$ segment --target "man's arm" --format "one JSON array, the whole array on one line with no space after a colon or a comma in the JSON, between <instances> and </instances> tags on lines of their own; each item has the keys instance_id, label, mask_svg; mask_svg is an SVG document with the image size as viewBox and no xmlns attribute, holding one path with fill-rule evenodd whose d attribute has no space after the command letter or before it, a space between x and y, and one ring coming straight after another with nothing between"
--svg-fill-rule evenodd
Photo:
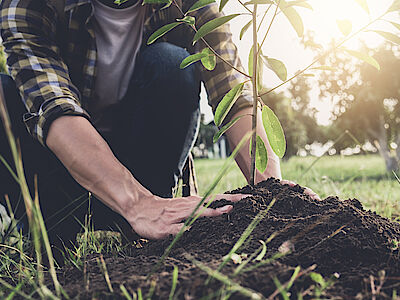
<instances>
[{"instance_id":1,"label":"man's arm","mask_svg":"<svg viewBox=\"0 0 400 300\"><path fill-rule=\"evenodd\" d=\"M262 123L261 111L258 109L257 128L257 133L263 140L267 150L268 156L268 162L266 170L261 174L257 169L256 172L255 183L265 180L270 177L274 177L278 179L282 179L279 159L272 149L270 145ZM245 115L228 130L225 134L232 149L236 147L246 133L251 131L252 117L252 108L243 108L232 116L232 118ZM248 141L240 151L236 158L236 162L243 173L248 183L250 180L250 162L249 145L250 141ZM305 193L315 200L321 200L319 196L309 188L305 187ZM294 186L294 182L287 180L281 180L282 183Z\"/></svg>"},{"instance_id":2,"label":"man's arm","mask_svg":"<svg viewBox=\"0 0 400 300\"><path fill-rule=\"evenodd\" d=\"M279 159L272 149L270 145L262 123L261 111L258 109L257 128L257 133L263 140L267 150L268 156L268 162L266 170L262 173L256 170L255 182L257 183L271 177L282 179ZM245 134L251 131L252 117L252 108L248 107L241 110L232 116L232 119L239 116L243 116L239 121L226 132L226 136L232 149L238 144ZM250 162L249 147L250 139L243 147L238 154L236 158L236 161L247 181L250 182Z\"/></svg>"},{"instance_id":3,"label":"man's arm","mask_svg":"<svg viewBox=\"0 0 400 300\"><path fill-rule=\"evenodd\" d=\"M47 145L57 156L77 182L97 196L103 202L126 219L137 233L145 238L161 238L171 234L177 234L183 225L182 221L192 213L202 197L194 196L183 198L165 199L155 196L138 182L132 175L116 158L107 144L86 118L75 116L64 116L55 120L50 127L47 139ZM217 216L229 212L233 207L229 205L216 209L206 208L201 216ZM225 199L236 202L246 195L217 195L216 199Z\"/></svg>"}]
</instances>

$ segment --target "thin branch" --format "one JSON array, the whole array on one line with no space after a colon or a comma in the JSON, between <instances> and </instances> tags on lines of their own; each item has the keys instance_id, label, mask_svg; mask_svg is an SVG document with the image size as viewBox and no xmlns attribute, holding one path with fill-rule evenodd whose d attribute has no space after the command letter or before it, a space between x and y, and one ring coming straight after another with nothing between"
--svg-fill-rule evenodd
<instances>
[{"instance_id":1,"label":"thin branch","mask_svg":"<svg viewBox=\"0 0 400 300\"><path fill-rule=\"evenodd\" d=\"M238 0L239 3L251 14L252 14L252 11L240 0Z\"/></svg>"},{"instance_id":2,"label":"thin branch","mask_svg":"<svg viewBox=\"0 0 400 300\"><path fill-rule=\"evenodd\" d=\"M257 33L259 31L264 20L269 11L273 4L271 3L267 9L264 13L264 14L261 20L257 29Z\"/></svg>"},{"instance_id":3,"label":"thin branch","mask_svg":"<svg viewBox=\"0 0 400 300\"><path fill-rule=\"evenodd\" d=\"M248 78L251 78L251 76L247 74L231 64L230 62L226 60L212 48L204 38L201 38L201 39L210 50L221 60L228 65L233 69L240 73L241 74ZM196 28L193 26L191 27L197 32Z\"/></svg>"},{"instance_id":4,"label":"thin branch","mask_svg":"<svg viewBox=\"0 0 400 300\"><path fill-rule=\"evenodd\" d=\"M257 54L258 56L258 52L262 50L261 49L266 39L266 38L268 35L274 21L277 15L278 10L279 6L281 0L279 0L278 4L277 5L272 19L267 30L266 34L264 36L262 43L261 42L260 47L258 51L257 50Z\"/></svg>"}]
</instances>

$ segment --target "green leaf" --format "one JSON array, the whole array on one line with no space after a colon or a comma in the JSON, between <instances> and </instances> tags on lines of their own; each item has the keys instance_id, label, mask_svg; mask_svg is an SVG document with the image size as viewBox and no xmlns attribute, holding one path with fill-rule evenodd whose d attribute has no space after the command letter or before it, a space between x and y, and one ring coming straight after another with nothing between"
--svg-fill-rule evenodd
<instances>
[{"instance_id":1,"label":"green leaf","mask_svg":"<svg viewBox=\"0 0 400 300\"><path fill-rule=\"evenodd\" d=\"M261 137L257 135L256 142L256 168L262 173L266 170L267 166L268 159L268 155L264 142Z\"/></svg>"},{"instance_id":2,"label":"green leaf","mask_svg":"<svg viewBox=\"0 0 400 300\"><path fill-rule=\"evenodd\" d=\"M169 296L169 300L173 300L174 298L175 291L177 286L178 274L178 267L176 266L174 266L173 275L171 290Z\"/></svg>"},{"instance_id":3,"label":"green leaf","mask_svg":"<svg viewBox=\"0 0 400 300\"><path fill-rule=\"evenodd\" d=\"M209 21L201 27L200 28L196 33L193 40L193 44L197 42L198 40L219 27L228 22L234 18L240 15L241 14L232 14L226 16L220 17Z\"/></svg>"},{"instance_id":4,"label":"green leaf","mask_svg":"<svg viewBox=\"0 0 400 300\"><path fill-rule=\"evenodd\" d=\"M287 69L285 65L282 61L272 58L266 57L268 56L263 56L264 61L267 67L273 71L282 81L286 81L287 79Z\"/></svg>"},{"instance_id":5,"label":"green leaf","mask_svg":"<svg viewBox=\"0 0 400 300\"><path fill-rule=\"evenodd\" d=\"M325 284L325 281L322 276L321 274L313 272L310 273L310 278L315 282L321 285L322 286L326 285Z\"/></svg>"},{"instance_id":6,"label":"green leaf","mask_svg":"<svg viewBox=\"0 0 400 300\"><path fill-rule=\"evenodd\" d=\"M220 126L234 104L241 94L242 91L244 87L244 82L237 85L233 88L226 94L218 105L215 112L214 121L216 125L216 126Z\"/></svg>"},{"instance_id":7,"label":"green leaf","mask_svg":"<svg viewBox=\"0 0 400 300\"><path fill-rule=\"evenodd\" d=\"M313 7L308 3L304 0L297 0L299 1L295 1L287 2L287 6L285 7L296 6L306 8L312 10L313 10Z\"/></svg>"},{"instance_id":8,"label":"green leaf","mask_svg":"<svg viewBox=\"0 0 400 300\"><path fill-rule=\"evenodd\" d=\"M249 1L243 4L246 5L252 5L256 4L261 5L265 4L269 5L274 4L274 2L269 0L253 0Z\"/></svg>"},{"instance_id":9,"label":"green leaf","mask_svg":"<svg viewBox=\"0 0 400 300\"><path fill-rule=\"evenodd\" d=\"M337 68L329 66L322 65L324 66L321 66L310 68L310 70L315 70L330 71L336 71L337 69Z\"/></svg>"},{"instance_id":10,"label":"green leaf","mask_svg":"<svg viewBox=\"0 0 400 300\"><path fill-rule=\"evenodd\" d=\"M336 22L341 32L344 36L348 36L351 33L352 29L352 22L349 20L336 20Z\"/></svg>"},{"instance_id":11,"label":"green leaf","mask_svg":"<svg viewBox=\"0 0 400 300\"><path fill-rule=\"evenodd\" d=\"M206 55L200 60L205 68L210 71L214 70L216 65L216 57L214 53L208 48L204 48L206 49L203 49L202 53Z\"/></svg>"},{"instance_id":12,"label":"green leaf","mask_svg":"<svg viewBox=\"0 0 400 300\"><path fill-rule=\"evenodd\" d=\"M287 7L287 3L285 0L281 0L279 6L284 14L287 18L296 32L298 36L298 37L302 37L304 33L304 25L301 17L295 9L291 6Z\"/></svg>"},{"instance_id":13,"label":"green leaf","mask_svg":"<svg viewBox=\"0 0 400 300\"><path fill-rule=\"evenodd\" d=\"M263 69L263 65L261 57L262 53L261 49L259 49L258 57L257 62L257 91L260 91L262 88L262 81ZM253 48L252 46L249 53L248 66L248 71L250 76L252 76L253 72ZM259 44L258 47L260 46Z\"/></svg>"},{"instance_id":14,"label":"green leaf","mask_svg":"<svg viewBox=\"0 0 400 300\"><path fill-rule=\"evenodd\" d=\"M154 32L149 38L147 42L147 45L149 45L156 41L159 38L174 28L183 23L178 22L174 22L163 26Z\"/></svg>"},{"instance_id":15,"label":"green leaf","mask_svg":"<svg viewBox=\"0 0 400 300\"><path fill-rule=\"evenodd\" d=\"M248 29L251 25L252 24L252 20L251 20L241 29L239 39L240 37L240 41L241 40L244 34Z\"/></svg>"},{"instance_id":16,"label":"green leaf","mask_svg":"<svg viewBox=\"0 0 400 300\"><path fill-rule=\"evenodd\" d=\"M264 128L268 138L268 140L272 149L279 158L281 158L284 156L286 149L286 143L284 133L281 125L278 118L275 114L268 106L264 105L262 111L262 119Z\"/></svg>"},{"instance_id":17,"label":"green leaf","mask_svg":"<svg viewBox=\"0 0 400 300\"><path fill-rule=\"evenodd\" d=\"M371 30L374 32L375 32L383 37L387 40L392 42L398 45L400 45L400 37L398 35L388 32L376 30Z\"/></svg>"},{"instance_id":18,"label":"green leaf","mask_svg":"<svg viewBox=\"0 0 400 300\"><path fill-rule=\"evenodd\" d=\"M234 125L239 119L243 117L243 115L235 118L222 127L213 137L213 143L216 143L220 137Z\"/></svg>"},{"instance_id":19,"label":"green leaf","mask_svg":"<svg viewBox=\"0 0 400 300\"><path fill-rule=\"evenodd\" d=\"M181 19L177 19L178 22L182 22L188 24L192 26L195 25L195 18L191 16L185 16L185 17Z\"/></svg>"},{"instance_id":20,"label":"green leaf","mask_svg":"<svg viewBox=\"0 0 400 300\"><path fill-rule=\"evenodd\" d=\"M215 3L215 0L200 0L198 1L190 7L190 9L185 13L188 13L193 12L202 8L212 3Z\"/></svg>"},{"instance_id":21,"label":"green leaf","mask_svg":"<svg viewBox=\"0 0 400 300\"><path fill-rule=\"evenodd\" d=\"M256 162L256 167L262 174L265 170L267 165L268 159L268 154L264 143L260 136L257 135L256 142L256 154L255 160L256 158L255 164ZM252 138L250 138L249 149L249 156L253 155L252 154Z\"/></svg>"},{"instance_id":22,"label":"green leaf","mask_svg":"<svg viewBox=\"0 0 400 300\"><path fill-rule=\"evenodd\" d=\"M221 12L222 10L228 2L230 0L222 0L220 1L219 12Z\"/></svg>"},{"instance_id":23,"label":"green leaf","mask_svg":"<svg viewBox=\"0 0 400 300\"><path fill-rule=\"evenodd\" d=\"M342 48L343 50L354 57L363 61L371 65L377 69L380 70L380 66L378 62L372 57L367 54L357 51L353 50L345 49L347 48Z\"/></svg>"},{"instance_id":24,"label":"green leaf","mask_svg":"<svg viewBox=\"0 0 400 300\"><path fill-rule=\"evenodd\" d=\"M294 271L286 287L287 292L289 289L290 291L290 289L295 281L301 269L301 267L299 266L297 266Z\"/></svg>"},{"instance_id":25,"label":"green leaf","mask_svg":"<svg viewBox=\"0 0 400 300\"><path fill-rule=\"evenodd\" d=\"M389 8L386 13L398 11L400 10L400 0L394 0L392 4Z\"/></svg>"},{"instance_id":26,"label":"green leaf","mask_svg":"<svg viewBox=\"0 0 400 300\"><path fill-rule=\"evenodd\" d=\"M192 64L198 61L199 61L206 56L208 55L204 53L197 53L192 55L191 55L187 57L181 62L180 67L182 69L183 69Z\"/></svg>"},{"instance_id":27,"label":"green leaf","mask_svg":"<svg viewBox=\"0 0 400 300\"><path fill-rule=\"evenodd\" d=\"M261 261L264 257L266 254L267 250L266 243L264 241L260 240L259 241L262 245L262 250L255 259L257 261Z\"/></svg>"},{"instance_id":28,"label":"green leaf","mask_svg":"<svg viewBox=\"0 0 400 300\"><path fill-rule=\"evenodd\" d=\"M368 14L369 15L370 15L370 11L366 0L355 0Z\"/></svg>"},{"instance_id":29,"label":"green leaf","mask_svg":"<svg viewBox=\"0 0 400 300\"><path fill-rule=\"evenodd\" d=\"M399 30L400 30L400 24L399 23L391 22L390 21L391 24Z\"/></svg>"}]
</instances>

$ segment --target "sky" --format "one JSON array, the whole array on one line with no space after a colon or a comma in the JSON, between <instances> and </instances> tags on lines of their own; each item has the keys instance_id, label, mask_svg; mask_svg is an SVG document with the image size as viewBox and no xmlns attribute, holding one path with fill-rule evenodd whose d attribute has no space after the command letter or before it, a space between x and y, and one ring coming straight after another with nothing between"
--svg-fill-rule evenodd
<instances>
[{"instance_id":1,"label":"sky","mask_svg":"<svg viewBox=\"0 0 400 300\"><path fill-rule=\"evenodd\" d=\"M370 16L358 5L356 0L309 0L308 2L314 10L298 7L296 9L302 17L306 31L310 30L315 32L315 41L325 46L334 38L338 40L344 38L337 25L337 20L351 20L354 32L385 12L394 0L367 0L370 12ZM270 57L278 59L284 62L287 68L289 77L307 65L313 60L314 54L309 50L305 50L300 43L300 39L284 15L279 13L272 26L270 33L262 49L264 54ZM239 33L244 24L248 22L250 16L239 16L230 23L234 41L237 46L242 63L247 67L248 55L252 42L251 28L241 41L239 39ZM332 108L329 99L319 99L317 87L311 91L312 104L319 112L317 116L319 123L326 125ZM345 46L350 49L357 49L362 39L371 49L376 48L384 40L375 33L366 32L358 35L353 39L347 42ZM281 83L278 77L268 69L263 76L266 86L273 87ZM398 30L386 22L380 21L373 24L369 29L384 30L399 34ZM242 8L237 0L230 0L224 10L226 14L241 12ZM207 122L212 120L211 110L207 107L205 94L203 90L202 95L201 108ZM400 19L395 12L384 18L400 23ZM277 91L285 91L289 85L285 85ZM259 5L259 11L265 9L267 5ZM309 79L311 84L313 85L313 79ZM261 27L266 29L267 25Z\"/></svg>"}]
</instances>

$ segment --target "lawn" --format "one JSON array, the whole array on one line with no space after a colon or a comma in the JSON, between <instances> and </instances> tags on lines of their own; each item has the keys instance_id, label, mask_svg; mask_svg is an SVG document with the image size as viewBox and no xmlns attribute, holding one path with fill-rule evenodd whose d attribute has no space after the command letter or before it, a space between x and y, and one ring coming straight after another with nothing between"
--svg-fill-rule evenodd
<instances>
[{"instance_id":1,"label":"lawn","mask_svg":"<svg viewBox=\"0 0 400 300\"><path fill-rule=\"evenodd\" d=\"M313 165L311 169L307 170L316 159L315 157L294 157L286 161L282 162L281 166L284 179L288 179L296 182L301 185L310 187L323 198L330 196L337 196L343 199L352 198L356 198L362 202L365 207L389 218L393 217L395 218L400 215L400 185L392 174L386 172L383 159L376 155L371 155L363 156L326 156L321 158ZM195 165L200 194L204 193L207 188L211 183L224 163L224 160L216 160L200 159L195 161ZM246 184L245 180L236 164L233 164L230 170L222 179L215 191L219 193L240 187Z\"/></svg>"}]
</instances>

